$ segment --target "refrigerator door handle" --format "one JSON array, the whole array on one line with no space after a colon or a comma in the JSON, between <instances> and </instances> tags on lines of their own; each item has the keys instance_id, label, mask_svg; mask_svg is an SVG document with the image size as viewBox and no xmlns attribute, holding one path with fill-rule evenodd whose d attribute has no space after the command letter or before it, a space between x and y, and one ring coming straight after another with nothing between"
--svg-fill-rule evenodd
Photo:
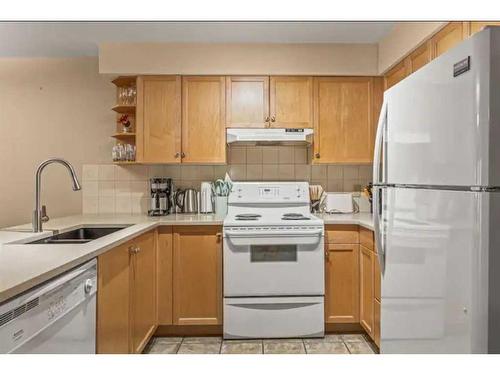
<instances>
[{"instance_id":1,"label":"refrigerator door handle","mask_svg":"<svg viewBox=\"0 0 500 375\"><path fill-rule=\"evenodd\" d=\"M381 175L381 162L383 142L384 140L383 138L385 127L387 123L387 103L384 99L380 113L379 118L376 134L375 144L374 148L373 179L373 184L376 185L382 183L380 173ZM385 169L385 166L382 167Z\"/></svg>"},{"instance_id":2,"label":"refrigerator door handle","mask_svg":"<svg viewBox=\"0 0 500 375\"><path fill-rule=\"evenodd\" d=\"M383 196L382 192L382 188L375 186L373 188L373 212L374 234L375 243L377 250L377 255L381 273L383 276L385 272L385 250L382 241L381 236L380 223L381 209L383 206L380 201Z\"/></svg>"}]
</instances>

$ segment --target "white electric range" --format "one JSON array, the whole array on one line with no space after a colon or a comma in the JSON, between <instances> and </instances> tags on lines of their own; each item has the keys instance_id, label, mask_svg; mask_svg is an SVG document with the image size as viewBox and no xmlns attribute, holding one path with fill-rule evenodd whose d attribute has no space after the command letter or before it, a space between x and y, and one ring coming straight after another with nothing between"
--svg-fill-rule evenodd
<instances>
[{"instance_id":1,"label":"white electric range","mask_svg":"<svg viewBox=\"0 0 500 375\"><path fill-rule=\"evenodd\" d=\"M324 336L324 228L323 221L310 214L309 186L307 182L243 182L235 183L228 199L228 213L224 222L223 260L224 266L224 322L223 327L224 337L229 339L248 338L319 337Z\"/></svg>"}]
</instances>

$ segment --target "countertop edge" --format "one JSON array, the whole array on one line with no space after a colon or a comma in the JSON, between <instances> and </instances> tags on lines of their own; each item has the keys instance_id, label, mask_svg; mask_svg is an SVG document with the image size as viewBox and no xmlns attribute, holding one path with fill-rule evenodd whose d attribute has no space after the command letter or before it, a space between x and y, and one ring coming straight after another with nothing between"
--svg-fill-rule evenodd
<instances>
[{"instance_id":1,"label":"countertop edge","mask_svg":"<svg viewBox=\"0 0 500 375\"><path fill-rule=\"evenodd\" d=\"M78 250L85 252L81 255L77 255L72 259L62 263L50 269L44 270L25 280L0 291L0 303L3 303L23 293L32 288L42 284L61 274L74 268L144 233L161 226L209 226L211 225L220 226L224 224L222 219L191 221L160 219L156 221L135 223L124 229L115 235L112 234L107 238L98 239L86 245L91 248L86 253L86 247L83 247ZM347 216L322 214L316 216L324 221L324 225L358 225L373 231L373 227L370 214L356 214ZM83 215L81 222L70 223L66 227L51 230L62 232L78 228L85 224ZM30 237L24 239L1 245L1 247L20 246L27 246L23 244L34 239ZM117 223L109 223L98 224L104 226L111 226ZM8 248L2 251L16 251ZM35 234L40 237L45 235Z\"/></svg>"}]
</instances>

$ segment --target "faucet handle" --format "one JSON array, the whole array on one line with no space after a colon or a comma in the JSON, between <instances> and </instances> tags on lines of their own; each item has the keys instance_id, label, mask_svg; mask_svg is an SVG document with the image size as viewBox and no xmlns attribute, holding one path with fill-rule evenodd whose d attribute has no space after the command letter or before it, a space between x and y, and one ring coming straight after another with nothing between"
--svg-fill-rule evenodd
<instances>
[{"instance_id":1,"label":"faucet handle","mask_svg":"<svg viewBox=\"0 0 500 375\"><path fill-rule=\"evenodd\" d=\"M48 222L50 218L49 217L47 214L46 206L44 205L42 205L41 212L41 221L44 222Z\"/></svg>"}]
</instances>

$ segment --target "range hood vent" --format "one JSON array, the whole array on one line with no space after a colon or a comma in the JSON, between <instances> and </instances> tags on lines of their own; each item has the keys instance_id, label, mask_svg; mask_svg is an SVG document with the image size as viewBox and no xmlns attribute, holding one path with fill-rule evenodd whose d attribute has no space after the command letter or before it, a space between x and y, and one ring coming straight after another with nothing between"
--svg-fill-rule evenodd
<instances>
[{"instance_id":1,"label":"range hood vent","mask_svg":"<svg viewBox=\"0 0 500 375\"><path fill-rule=\"evenodd\" d=\"M260 129L250 129L248 128L242 129L231 128L227 130L227 144L259 145L270 145L277 144L284 145L307 144L312 144L313 129L274 129L270 128Z\"/></svg>"}]
</instances>

